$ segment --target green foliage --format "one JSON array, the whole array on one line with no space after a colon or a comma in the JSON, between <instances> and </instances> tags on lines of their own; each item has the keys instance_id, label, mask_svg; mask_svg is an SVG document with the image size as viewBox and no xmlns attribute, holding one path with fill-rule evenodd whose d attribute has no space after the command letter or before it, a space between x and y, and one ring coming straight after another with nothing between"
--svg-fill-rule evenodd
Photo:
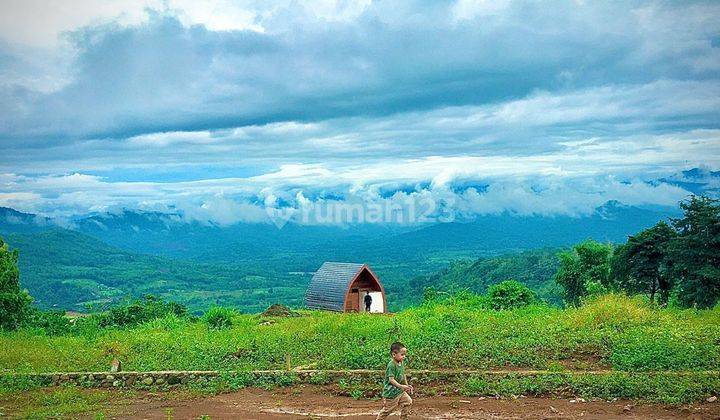
<instances>
[{"instance_id":1,"label":"green foliage","mask_svg":"<svg viewBox=\"0 0 720 420\"><path fill-rule=\"evenodd\" d=\"M236 313L233 309L221 307L211 307L204 315L202 319L211 329L217 329L215 330L230 328L233 324L233 318Z\"/></svg>"},{"instance_id":2,"label":"green foliage","mask_svg":"<svg viewBox=\"0 0 720 420\"><path fill-rule=\"evenodd\" d=\"M671 219L677 234L669 241L668 253L671 264L671 273L678 281L679 292L678 297L681 303L687 307L710 308L720 301L720 207L719 200L703 196L697 196L693 195L688 202L681 202L680 205L684 211L684 217L677 219Z\"/></svg>"},{"instance_id":3,"label":"green foliage","mask_svg":"<svg viewBox=\"0 0 720 420\"><path fill-rule=\"evenodd\" d=\"M92 391L72 386L56 387L50 391L43 389L34 389L8 396L3 402L12 402L17 411L13 417L37 419L78 418L78 414L87 414L101 410L106 403L110 400L124 399L130 392L114 390L110 393L106 391ZM100 412L94 418L105 418Z\"/></svg>"},{"instance_id":4,"label":"green foliage","mask_svg":"<svg viewBox=\"0 0 720 420\"><path fill-rule=\"evenodd\" d=\"M17 249L11 251L6 243L0 237L0 330L12 330L16 329L23 324L28 316L32 300L28 293L20 289L19 279L18 258L18 253Z\"/></svg>"},{"instance_id":5,"label":"green foliage","mask_svg":"<svg viewBox=\"0 0 720 420\"><path fill-rule=\"evenodd\" d=\"M254 315L236 314L229 328L211 329L206 323L172 315L135 326L92 329L78 322L68 334L51 336L24 329L0 335L0 369L39 371L95 371L107 369L113 357L119 357L125 370L226 370L285 369L286 354L291 354L292 366L311 366L318 369L383 369L387 363L389 344L396 340L402 341L409 350L409 368L416 369L465 368L470 369L508 368L545 369L561 365L571 369L619 369L632 371L667 370L714 370L720 357L720 329L708 327L720 324L720 309L705 310L657 308L640 298L610 294L591 299L581 307L564 309L541 305L533 305L502 311L487 309L482 296L474 296L466 292L434 303L413 308L388 316L303 311L303 317L277 318L275 323L264 324Z\"/></svg>"},{"instance_id":6,"label":"green foliage","mask_svg":"<svg viewBox=\"0 0 720 420\"><path fill-rule=\"evenodd\" d=\"M435 297L444 292L454 293L461 290L467 290L477 294L485 294L489 287L502 281L513 279L525 285L535 292L539 298L550 303L558 304L562 303L561 289L551 280L558 267L557 249L548 249L529 250L497 256L484 257L473 261L463 260L453 261L447 268L428 276L416 276L410 280L408 294L425 297L425 289L429 290L428 298Z\"/></svg>"},{"instance_id":7,"label":"green foliage","mask_svg":"<svg viewBox=\"0 0 720 420\"><path fill-rule=\"evenodd\" d=\"M611 272L613 277L622 289L632 293L647 293L650 297L651 301L655 299L655 295L659 293L659 303L667 303L674 281L669 269L671 265L668 255L667 248L670 242L676 235L675 231L664 221L660 221L654 226L628 238L627 243L621 245L615 250L611 263Z\"/></svg>"},{"instance_id":8,"label":"green foliage","mask_svg":"<svg viewBox=\"0 0 720 420\"><path fill-rule=\"evenodd\" d=\"M576 306L580 304L582 299L589 294L589 289L595 293L605 290L612 290L613 286L610 276L610 259L613 249L612 244L603 244L590 239L574 246L571 250L563 251L557 254L561 265L554 277L555 282L564 288L564 295L566 303Z\"/></svg>"},{"instance_id":9,"label":"green foliage","mask_svg":"<svg viewBox=\"0 0 720 420\"><path fill-rule=\"evenodd\" d=\"M145 322L164 317L170 314L180 317L187 316L187 308L175 302L167 302L150 295L146 295L143 299L127 300L121 304L113 307L106 311L96 315L99 327L105 327L112 326L121 327L138 325Z\"/></svg>"},{"instance_id":10,"label":"green foliage","mask_svg":"<svg viewBox=\"0 0 720 420\"><path fill-rule=\"evenodd\" d=\"M36 329L47 335L60 335L70 332L72 326L70 320L63 311L43 311L33 307L29 312L29 315L25 322L24 326Z\"/></svg>"},{"instance_id":11,"label":"green foliage","mask_svg":"<svg viewBox=\"0 0 720 420\"><path fill-rule=\"evenodd\" d=\"M661 305L669 302L674 306L708 308L713 307L720 299L720 209L719 200L703 196L692 195L689 201L680 202L680 206L684 211L683 218L671 218L672 226L663 221L628 238L627 242L618 246L615 250L611 260L611 277L621 289L631 293L640 293L647 294L652 302L658 294ZM566 273L558 273L558 278L568 289L582 285L572 283L572 277L578 278L583 271L580 267L573 267L577 273L571 276Z\"/></svg>"},{"instance_id":12,"label":"green foliage","mask_svg":"<svg viewBox=\"0 0 720 420\"><path fill-rule=\"evenodd\" d=\"M488 290L488 303L491 308L497 310L503 310L516 308L529 305L535 303L537 300L535 293L526 286L514 280L507 280L492 286Z\"/></svg>"}]
</instances>

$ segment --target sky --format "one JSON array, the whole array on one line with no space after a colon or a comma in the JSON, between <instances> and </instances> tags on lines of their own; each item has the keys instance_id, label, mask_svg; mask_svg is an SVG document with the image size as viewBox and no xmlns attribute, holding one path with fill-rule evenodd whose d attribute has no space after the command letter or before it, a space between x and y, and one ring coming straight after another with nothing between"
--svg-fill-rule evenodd
<instances>
[{"instance_id":1,"label":"sky","mask_svg":"<svg viewBox=\"0 0 720 420\"><path fill-rule=\"evenodd\" d=\"M73 0L0 0L0 205L56 218L128 209L179 212L189 219L225 224L267 221L277 215L296 219L329 205L379 206L466 217L505 212L521 215L584 215L611 199L630 205L675 205L690 193L679 184L652 181L698 167L712 187L720 187L715 171L720 170L720 2L490 1L333 1Z\"/></svg>"}]
</instances>

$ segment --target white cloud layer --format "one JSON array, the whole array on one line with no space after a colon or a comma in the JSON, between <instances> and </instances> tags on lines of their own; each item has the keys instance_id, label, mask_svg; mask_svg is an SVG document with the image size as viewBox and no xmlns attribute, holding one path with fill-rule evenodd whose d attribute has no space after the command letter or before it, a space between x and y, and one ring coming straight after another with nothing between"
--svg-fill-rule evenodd
<instances>
[{"instance_id":1,"label":"white cloud layer","mask_svg":"<svg viewBox=\"0 0 720 420\"><path fill-rule=\"evenodd\" d=\"M266 220L268 208L311 211L317 204L403 206L428 200L461 217L508 211L524 214L585 214L610 199L630 204L674 205L690 192L679 183L648 182L696 166L708 172L720 168L720 7L714 2L633 2L617 3L562 1L547 4L504 1L461 0L448 2L316 1L275 2L258 1L121 0L117 2L5 0L0 13L0 205L61 217L122 207L182 211L187 218L222 223ZM705 186L712 192L716 181L711 175Z\"/></svg>"}]
</instances>

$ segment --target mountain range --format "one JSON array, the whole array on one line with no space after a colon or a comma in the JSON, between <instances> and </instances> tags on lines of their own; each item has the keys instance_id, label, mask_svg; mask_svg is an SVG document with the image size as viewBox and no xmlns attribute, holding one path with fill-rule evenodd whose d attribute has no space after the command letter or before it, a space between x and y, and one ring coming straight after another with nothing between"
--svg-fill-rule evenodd
<instances>
[{"instance_id":1,"label":"mountain range","mask_svg":"<svg viewBox=\"0 0 720 420\"><path fill-rule=\"evenodd\" d=\"M212 304L231 305L246 311L257 311L276 301L296 306L301 305L304 291L314 270L324 261L354 261L369 263L385 283L391 310L418 301L420 292L408 286L412 279L438 272L454 261L485 259L538 248L550 249L569 246L588 238L619 243L630 235L668 217L678 217L681 213L677 208L649 209L630 206L610 200L587 217L539 216L522 217L509 214L479 216L471 221L412 226L390 225L306 226L290 223L279 229L273 224L238 224L226 226L188 222L176 214L124 210L119 213L92 214L59 223L49 218L0 207L0 235L20 252L21 281L41 306L79 310L91 305L106 305L125 297L149 293L177 300L197 310Z\"/></svg>"}]
</instances>

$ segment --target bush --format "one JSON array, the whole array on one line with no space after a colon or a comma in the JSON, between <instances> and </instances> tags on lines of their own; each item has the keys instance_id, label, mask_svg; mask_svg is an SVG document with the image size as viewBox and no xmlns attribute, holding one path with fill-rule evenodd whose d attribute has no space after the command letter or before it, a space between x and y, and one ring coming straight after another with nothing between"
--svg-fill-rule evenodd
<instances>
[{"instance_id":1,"label":"bush","mask_svg":"<svg viewBox=\"0 0 720 420\"><path fill-rule=\"evenodd\" d=\"M48 335L61 335L69 332L71 328L70 320L66 317L64 311L44 311L33 308L25 324L26 327L41 329Z\"/></svg>"},{"instance_id":2,"label":"bush","mask_svg":"<svg viewBox=\"0 0 720 420\"><path fill-rule=\"evenodd\" d=\"M151 295L147 295L142 299L137 299L112 308L105 312L97 315L99 327L117 326L121 327L138 325L148 321L164 317L170 314L180 317L187 317L187 308L179 303L173 302L166 302Z\"/></svg>"},{"instance_id":3,"label":"bush","mask_svg":"<svg viewBox=\"0 0 720 420\"><path fill-rule=\"evenodd\" d=\"M215 306L210 308L203 316L203 321L208 324L211 329L223 329L231 327L233 324L233 316L235 315L235 311L232 309Z\"/></svg>"},{"instance_id":4,"label":"bush","mask_svg":"<svg viewBox=\"0 0 720 420\"><path fill-rule=\"evenodd\" d=\"M529 305L538 301L534 292L524 285L514 280L507 280L489 287L488 292L488 303L491 308L495 310L503 310L516 308Z\"/></svg>"}]
</instances>

